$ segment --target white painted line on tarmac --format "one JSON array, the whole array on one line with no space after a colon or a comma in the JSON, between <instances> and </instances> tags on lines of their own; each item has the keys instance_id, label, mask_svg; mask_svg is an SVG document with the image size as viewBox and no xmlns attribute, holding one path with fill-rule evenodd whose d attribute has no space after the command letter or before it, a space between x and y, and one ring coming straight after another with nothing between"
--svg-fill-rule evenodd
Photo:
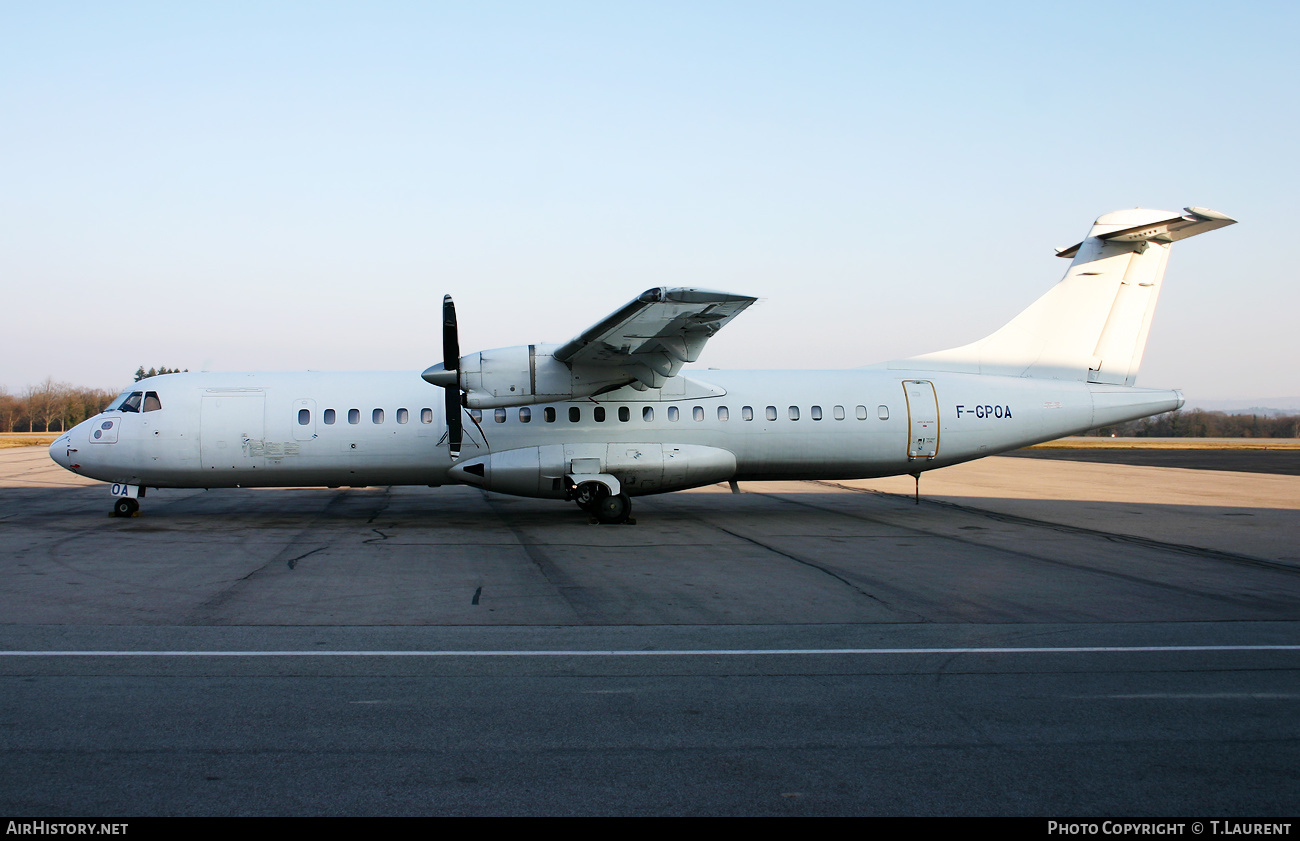
<instances>
[{"instance_id":1,"label":"white painted line on tarmac","mask_svg":"<svg viewBox=\"0 0 1300 841\"><path fill-rule=\"evenodd\" d=\"M1143 653L1300 651L1300 645L1187 645L1179 646L1005 647L973 648L865 648L797 649L561 650L205 650L22 650L0 651L0 657L294 657L591 657L793 656L816 655L966 655L995 654L1116 654Z\"/></svg>"}]
</instances>

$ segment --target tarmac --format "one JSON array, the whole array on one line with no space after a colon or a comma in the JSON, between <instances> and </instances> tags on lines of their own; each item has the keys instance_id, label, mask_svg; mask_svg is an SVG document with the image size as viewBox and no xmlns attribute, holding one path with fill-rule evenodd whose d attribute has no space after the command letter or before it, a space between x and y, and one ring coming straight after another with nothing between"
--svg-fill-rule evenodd
<instances>
[{"instance_id":1,"label":"tarmac","mask_svg":"<svg viewBox=\"0 0 1300 841\"><path fill-rule=\"evenodd\" d=\"M1197 448L1180 449L1163 447L1159 448L1105 449L1061 448L1030 448L1007 454L1014 457L1047 459L1204 470L1214 470L1231 472L1300 475L1300 448L1246 450L1242 449L1209 450Z\"/></svg>"},{"instance_id":2,"label":"tarmac","mask_svg":"<svg viewBox=\"0 0 1300 841\"><path fill-rule=\"evenodd\" d=\"M12 816L515 814L1288 816L1300 805L1300 476L1001 456L922 475L918 505L911 477L844 482L749 483L636 499L636 525L594 526L575 506L452 488L150 490L138 518L113 519L105 486L63 472L38 446L0 452L0 810Z\"/></svg>"}]
</instances>

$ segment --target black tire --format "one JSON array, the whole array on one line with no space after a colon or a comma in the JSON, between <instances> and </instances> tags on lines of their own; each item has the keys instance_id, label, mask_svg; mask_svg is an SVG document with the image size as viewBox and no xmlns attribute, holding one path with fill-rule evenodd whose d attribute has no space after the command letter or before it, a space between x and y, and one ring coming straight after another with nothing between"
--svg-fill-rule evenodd
<instances>
[{"instance_id":1,"label":"black tire","mask_svg":"<svg viewBox=\"0 0 1300 841\"><path fill-rule=\"evenodd\" d=\"M622 493L617 495L609 495L602 498L598 503L594 513L601 523L610 524L623 523L628 517L631 510L631 500L627 494Z\"/></svg>"},{"instance_id":2,"label":"black tire","mask_svg":"<svg viewBox=\"0 0 1300 841\"><path fill-rule=\"evenodd\" d=\"M114 504L113 511L114 516L121 517L131 517L139 507L135 500L124 497L116 500Z\"/></svg>"}]
</instances>

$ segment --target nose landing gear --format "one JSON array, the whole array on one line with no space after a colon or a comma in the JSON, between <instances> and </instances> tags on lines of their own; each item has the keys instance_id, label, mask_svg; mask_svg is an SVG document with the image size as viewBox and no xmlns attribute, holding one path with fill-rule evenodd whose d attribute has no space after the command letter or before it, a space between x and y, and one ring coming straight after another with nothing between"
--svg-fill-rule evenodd
<instances>
[{"instance_id":1,"label":"nose landing gear","mask_svg":"<svg viewBox=\"0 0 1300 841\"><path fill-rule=\"evenodd\" d=\"M119 517L132 517L139 511L139 504L137 500L132 498L123 497L117 499L114 504L113 509L112 516Z\"/></svg>"},{"instance_id":2,"label":"nose landing gear","mask_svg":"<svg viewBox=\"0 0 1300 841\"><path fill-rule=\"evenodd\" d=\"M111 492L115 499L111 516L118 517L131 517L136 515L139 510L138 498L145 497L145 488L141 486L131 485L123 483L114 483L111 487Z\"/></svg>"}]
</instances>

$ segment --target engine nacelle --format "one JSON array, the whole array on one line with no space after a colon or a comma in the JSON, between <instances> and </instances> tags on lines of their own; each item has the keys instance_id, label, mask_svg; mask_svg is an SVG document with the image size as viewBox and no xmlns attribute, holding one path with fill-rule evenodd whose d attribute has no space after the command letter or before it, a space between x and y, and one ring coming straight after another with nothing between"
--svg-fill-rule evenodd
<instances>
[{"instance_id":1,"label":"engine nacelle","mask_svg":"<svg viewBox=\"0 0 1300 841\"><path fill-rule=\"evenodd\" d=\"M483 351L463 356L459 361L459 384L464 393L466 406L482 409L525 405L543 402L557 402L590 396L626 384L631 378L619 370L590 372L582 369L573 370L553 357L558 345L527 345Z\"/></svg>"},{"instance_id":2,"label":"engine nacelle","mask_svg":"<svg viewBox=\"0 0 1300 841\"><path fill-rule=\"evenodd\" d=\"M736 458L730 451L709 446L650 443L591 443L550 445L508 450L460 462L449 473L455 481L498 492L529 497L565 499L575 476L613 476L623 492L633 496L680 490L729 480L736 472Z\"/></svg>"}]
</instances>

